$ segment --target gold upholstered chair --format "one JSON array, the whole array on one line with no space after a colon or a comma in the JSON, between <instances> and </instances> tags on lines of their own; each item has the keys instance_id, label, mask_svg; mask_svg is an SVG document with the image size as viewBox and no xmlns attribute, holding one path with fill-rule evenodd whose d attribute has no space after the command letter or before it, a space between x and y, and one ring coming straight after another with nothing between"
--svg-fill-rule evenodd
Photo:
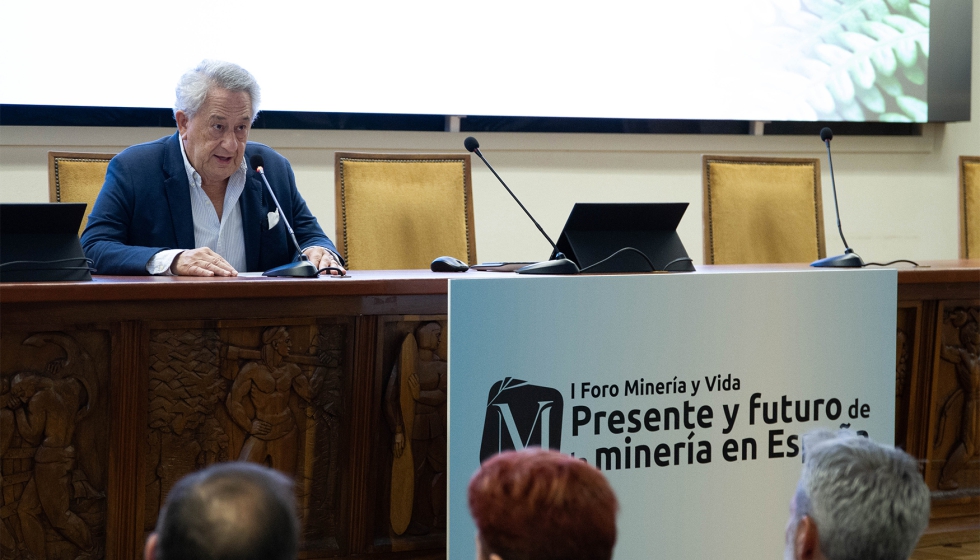
<instances>
[{"instance_id":1,"label":"gold upholstered chair","mask_svg":"<svg viewBox=\"0 0 980 560\"><path fill-rule=\"evenodd\" d=\"M432 260L440 256L452 256L470 264L476 264L476 256L470 162L470 154L375 154L336 152L335 169L337 245L350 269L427 269Z\"/></svg>"},{"instance_id":2,"label":"gold upholstered chair","mask_svg":"<svg viewBox=\"0 0 980 560\"><path fill-rule=\"evenodd\" d=\"M62 152L48 152L49 188L49 202L83 202L87 204L85 218L80 226L79 235L83 231L86 225L88 216L100 191L105 179L108 163L115 154Z\"/></svg>"},{"instance_id":3,"label":"gold upholstered chair","mask_svg":"<svg viewBox=\"0 0 980 560\"><path fill-rule=\"evenodd\" d=\"M706 264L808 263L826 257L820 179L819 159L710 156L706 154L703 158L703 203L704 259Z\"/></svg>"},{"instance_id":4,"label":"gold upholstered chair","mask_svg":"<svg viewBox=\"0 0 980 560\"><path fill-rule=\"evenodd\" d=\"M960 228L960 258L969 259L980 259L980 156L959 156L959 188L960 210L959 214Z\"/></svg>"}]
</instances>

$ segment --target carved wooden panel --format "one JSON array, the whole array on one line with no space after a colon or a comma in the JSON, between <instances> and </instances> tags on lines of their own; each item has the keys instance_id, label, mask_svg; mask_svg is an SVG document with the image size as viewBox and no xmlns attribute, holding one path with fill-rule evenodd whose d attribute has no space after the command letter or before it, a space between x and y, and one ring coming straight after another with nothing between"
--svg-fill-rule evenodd
<instances>
[{"instance_id":1,"label":"carved wooden panel","mask_svg":"<svg viewBox=\"0 0 980 560\"><path fill-rule=\"evenodd\" d=\"M376 376L379 382L383 421L379 423L372 472L376 472L373 519L372 551L436 551L444 548L446 535L447 432L448 334L446 316L383 317L378 329L379 340Z\"/></svg>"},{"instance_id":2,"label":"carved wooden panel","mask_svg":"<svg viewBox=\"0 0 980 560\"><path fill-rule=\"evenodd\" d=\"M303 530L304 548L320 555L339 555L347 521L341 510L341 488L344 483L345 399L350 380L351 322L342 320L303 324L255 324L233 326L156 329L150 331L147 438L145 532L153 531L159 509L174 483L188 473L219 461L239 460L258 462L293 476Z\"/></svg>"},{"instance_id":3,"label":"carved wooden panel","mask_svg":"<svg viewBox=\"0 0 980 560\"><path fill-rule=\"evenodd\" d=\"M897 312L896 349L896 368L895 391L896 395L895 436L895 445L908 451L912 449L908 440L911 418L914 414L912 406L919 380L919 370L918 365L920 337L920 320L922 312L921 303L900 303Z\"/></svg>"},{"instance_id":4,"label":"carved wooden panel","mask_svg":"<svg viewBox=\"0 0 980 560\"><path fill-rule=\"evenodd\" d=\"M305 542L300 558L348 557L413 560L445 558L443 456L432 442L444 438L439 376L444 336L432 351L433 322L445 331L446 279L425 271L363 271L346 281L235 280L103 278L94 283L4 284L0 298L0 558L104 558L118 560L136 558L171 483L184 474L211 462L249 457L290 470L296 481ZM923 542L975 540L980 521L978 458L968 428L977 424L964 387L976 392L976 346L969 323L980 305L976 295L980 272L971 261L899 272L896 359L896 442L921 460L934 493L933 519ZM70 352L94 364L94 377L66 364ZM85 531L78 522L49 519L68 496L63 518L82 520L94 545L86 550ZM399 412L402 426L402 465L396 468L395 447ZM58 331L52 342L24 342L43 331ZM67 482L45 483L58 469L71 471ZM58 408L42 422L30 414L32 401L36 411ZM59 426L71 428L71 454ZM419 422L418 411L441 411ZM55 437L39 457L47 433ZM18 409L25 415L24 431L18 423ZM421 405L423 385L432 391ZM418 400L410 381L415 371ZM27 491L32 479L41 492ZM283 346L282 325L291 343Z\"/></svg>"},{"instance_id":5,"label":"carved wooden panel","mask_svg":"<svg viewBox=\"0 0 980 560\"><path fill-rule=\"evenodd\" d=\"M934 492L933 517L950 517L977 513L980 509L980 302L975 301L943 301L939 304L936 329L928 446L925 479Z\"/></svg>"},{"instance_id":6,"label":"carved wooden panel","mask_svg":"<svg viewBox=\"0 0 980 560\"><path fill-rule=\"evenodd\" d=\"M47 332L5 331L0 334L0 497L0 557L7 559L49 559L53 560L100 559L105 556L107 466L108 462L108 395L110 335L106 330Z\"/></svg>"}]
</instances>

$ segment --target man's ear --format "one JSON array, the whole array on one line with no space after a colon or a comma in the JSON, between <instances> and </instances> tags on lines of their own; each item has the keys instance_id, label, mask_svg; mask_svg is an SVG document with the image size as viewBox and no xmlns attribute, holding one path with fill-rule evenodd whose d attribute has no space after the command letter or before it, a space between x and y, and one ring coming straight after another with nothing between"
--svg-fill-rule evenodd
<instances>
[{"instance_id":1,"label":"man's ear","mask_svg":"<svg viewBox=\"0 0 980 560\"><path fill-rule=\"evenodd\" d=\"M798 560L813 560L823 558L819 548L819 540L818 529L816 524L811 517L807 515L800 520L797 526L793 544L794 558Z\"/></svg>"},{"instance_id":2,"label":"man's ear","mask_svg":"<svg viewBox=\"0 0 980 560\"><path fill-rule=\"evenodd\" d=\"M187 126L189 119L187 115L182 111L178 110L175 114L175 119L178 127L178 131L181 138L185 136L187 130Z\"/></svg>"},{"instance_id":3,"label":"man's ear","mask_svg":"<svg viewBox=\"0 0 980 560\"><path fill-rule=\"evenodd\" d=\"M156 550L158 539L157 533L153 532L147 539L144 549L144 560L156 560Z\"/></svg>"}]
</instances>

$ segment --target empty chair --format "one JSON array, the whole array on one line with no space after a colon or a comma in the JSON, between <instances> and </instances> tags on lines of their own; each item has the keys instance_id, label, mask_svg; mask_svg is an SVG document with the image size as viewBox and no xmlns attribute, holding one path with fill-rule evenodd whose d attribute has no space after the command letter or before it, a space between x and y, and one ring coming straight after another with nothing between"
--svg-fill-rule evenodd
<instances>
[{"instance_id":1,"label":"empty chair","mask_svg":"<svg viewBox=\"0 0 980 560\"><path fill-rule=\"evenodd\" d=\"M703 160L703 202L704 262L709 264L809 263L826 256L823 222L819 160L811 158L772 158L716 156L704 155Z\"/></svg>"},{"instance_id":2,"label":"empty chair","mask_svg":"<svg viewBox=\"0 0 980 560\"><path fill-rule=\"evenodd\" d=\"M427 269L433 259L440 256L451 256L473 265L476 261L470 158L469 154L374 154L337 152L335 157L336 214L337 244L350 269Z\"/></svg>"},{"instance_id":3,"label":"empty chair","mask_svg":"<svg viewBox=\"0 0 980 560\"><path fill-rule=\"evenodd\" d=\"M80 227L79 234L83 231L87 223L87 218L91 211L105 179L107 167L109 162L115 154L62 152L48 152L49 186L49 202L83 202L87 204L85 216Z\"/></svg>"},{"instance_id":4,"label":"empty chair","mask_svg":"<svg viewBox=\"0 0 980 560\"><path fill-rule=\"evenodd\" d=\"M960 227L960 257L966 259L980 259L980 156L960 156L959 187L960 211L959 215Z\"/></svg>"}]
</instances>

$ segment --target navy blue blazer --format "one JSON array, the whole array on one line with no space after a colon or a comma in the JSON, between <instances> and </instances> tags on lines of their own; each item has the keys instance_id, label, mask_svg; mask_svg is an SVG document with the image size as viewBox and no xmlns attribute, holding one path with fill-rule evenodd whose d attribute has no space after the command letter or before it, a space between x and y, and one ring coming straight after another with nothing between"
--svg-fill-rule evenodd
<instances>
[{"instance_id":1,"label":"navy blue blazer","mask_svg":"<svg viewBox=\"0 0 980 560\"><path fill-rule=\"evenodd\" d=\"M162 249L196 249L188 179L180 148L178 134L130 147L113 158L109 164L105 181L80 239L86 256L91 259L98 274L125 275L145 275L147 262ZM268 214L277 210L275 204L257 173L249 168L240 201L243 223L247 271L262 271L291 262L297 255L282 219L270 230ZM245 150L245 162L257 154L263 156L265 173L302 248L318 245L337 253L335 246L326 236L296 188L294 175L288 160L267 146L249 141Z\"/></svg>"}]
</instances>

